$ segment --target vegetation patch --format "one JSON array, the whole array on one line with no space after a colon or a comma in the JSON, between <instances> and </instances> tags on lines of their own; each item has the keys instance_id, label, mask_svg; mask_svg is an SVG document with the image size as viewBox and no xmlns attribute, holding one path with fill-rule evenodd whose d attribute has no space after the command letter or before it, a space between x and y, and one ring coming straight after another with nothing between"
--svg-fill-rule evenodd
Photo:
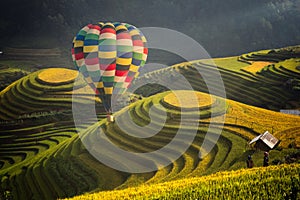
<instances>
[{"instance_id":1,"label":"vegetation patch","mask_svg":"<svg viewBox=\"0 0 300 200\"><path fill-rule=\"evenodd\" d=\"M268 65L272 64L272 62L256 61L255 61L251 63L251 65L244 67L240 70L242 70L255 74L263 68Z\"/></svg>"},{"instance_id":2,"label":"vegetation patch","mask_svg":"<svg viewBox=\"0 0 300 200\"><path fill-rule=\"evenodd\" d=\"M218 173L208 176L185 179L157 184L143 185L122 190L114 191L102 192L91 194L81 195L70 199L74 200L105 199L113 200L114 199L247 199L251 198L264 199L296 199L300 198L299 189L300 191L299 176L300 164L294 165L282 165L263 168L256 168L252 169Z\"/></svg>"},{"instance_id":3,"label":"vegetation patch","mask_svg":"<svg viewBox=\"0 0 300 200\"><path fill-rule=\"evenodd\" d=\"M48 68L50 69L43 70L43 71L39 73L37 78L42 82L49 84L59 85L60 84L65 84L71 82L73 82L78 75L78 71L62 68Z\"/></svg>"},{"instance_id":4,"label":"vegetation patch","mask_svg":"<svg viewBox=\"0 0 300 200\"><path fill-rule=\"evenodd\" d=\"M208 107L212 105L215 100L210 95L198 92L192 91L172 91L170 94L166 95L163 99L163 101L171 105L176 107L187 108L199 108Z\"/></svg>"},{"instance_id":5,"label":"vegetation patch","mask_svg":"<svg viewBox=\"0 0 300 200\"><path fill-rule=\"evenodd\" d=\"M143 85L144 82L153 83L158 83L162 80L180 90L187 80L194 90L208 93L207 83L199 72L204 73L207 77L216 78L220 75L224 84L227 98L240 102L251 105L277 111L281 109L298 109L297 104L291 103L290 102L300 101L299 97L300 91L300 80L298 67L299 65L299 46L274 50L265 50L251 53L240 56L209 60L197 60L187 63L178 64L164 69L149 73L135 79L132 85ZM155 84L148 84L139 88L136 92L145 96L150 96L156 93L169 90L168 88ZM224 89L212 81L210 87L214 87L216 91ZM243 60L242 58L247 56L254 59ZM263 67L264 64L273 63L271 64ZM186 79L183 82L182 76Z\"/></svg>"}]
</instances>

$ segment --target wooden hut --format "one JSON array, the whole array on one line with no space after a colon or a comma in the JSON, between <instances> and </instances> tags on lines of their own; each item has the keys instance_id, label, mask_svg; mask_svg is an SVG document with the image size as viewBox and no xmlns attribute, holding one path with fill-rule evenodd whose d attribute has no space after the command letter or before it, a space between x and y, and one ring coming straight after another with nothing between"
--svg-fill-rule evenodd
<instances>
[{"instance_id":1,"label":"wooden hut","mask_svg":"<svg viewBox=\"0 0 300 200\"><path fill-rule=\"evenodd\" d=\"M268 151L275 148L279 143L280 141L267 131L266 132L256 137L248 143L250 144L248 145L254 144L254 147L263 151Z\"/></svg>"}]
</instances>

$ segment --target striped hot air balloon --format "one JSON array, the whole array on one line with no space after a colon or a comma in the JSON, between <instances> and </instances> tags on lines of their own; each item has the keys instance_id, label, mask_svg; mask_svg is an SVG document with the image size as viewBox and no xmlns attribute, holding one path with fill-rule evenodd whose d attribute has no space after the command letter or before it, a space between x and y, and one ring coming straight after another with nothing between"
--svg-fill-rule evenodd
<instances>
[{"instance_id":1,"label":"striped hot air balloon","mask_svg":"<svg viewBox=\"0 0 300 200\"><path fill-rule=\"evenodd\" d=\"M138 76L139 68L145 64L147 58L148 50L146 44L146 39L140 30L134 26L126 23L112 22L103 23L101 22L97 24L89 24L81 29L73 40L72 53L72 58L76 67L83 75L86 81L95 92L96 95L100 97L107 113L111 113L111 98L113 94L116 95L124 93L134 78Z\"/></svg>"}]
</instances>

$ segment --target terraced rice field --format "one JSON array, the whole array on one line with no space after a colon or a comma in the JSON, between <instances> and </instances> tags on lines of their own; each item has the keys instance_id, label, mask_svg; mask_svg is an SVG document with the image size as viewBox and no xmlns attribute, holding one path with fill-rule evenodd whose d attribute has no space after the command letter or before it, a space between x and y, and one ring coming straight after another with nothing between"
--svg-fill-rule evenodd
<instances>
[{"instance_id":1,"label":"terraced rice field","mask_svg":"<svg viewBox=\"0 0 300 200\"><path fill-rule=\"evenodd\" d=\"M241 69L241 70L245 71L249 73L255 74L260 71L266 66L271 65L269 64L274 64L271 62L257 61L253 61L251 64L251 65L245 67Z\"/></svg>"},{"instance_id":2,"label":"terraced rice field","mask_svg":"<svg viewBox=\"0 0 300 200\"><path fill-rule=\"evenodd\" d=\"M77 96L76 100L80 105L84 105L94 103L95 98L86 86L85 82L79 78L76 82L74 82L78 75L78 71L60 68L50 68L35 72L18 80L0 92L0 121L1 125L0 134L0 152L1 192L13 190L13 197L17 199L31 198L40 199L54 198L59 196L70 195L70 191L56 187L56 181L53 177L60 179L64 175L71 169L75 169L76 173L81 173L88 177L89 173L82 164L72 158L72 146L65 158L69 161L56 160L54 155L62 145L69 145L68 141L72 141L74 136L77 137L77 132L86 128L91 125L88 118L80 127L75 127L72 114L72 91L76 92ZM86 191L90 188L80 185L80 189ZM69 183L64 180L60 180L64 184ZM59 76L55 73L60 72ZM65 162L69 163L65 166ZM88 184L95 184L91 182Z\"/></svg>"},{"instance_id":3,"label":"terraced rice field","mask_svg":"<svg viewBox=\"0 0 300 200\"><path fill-rule=\"evenodd\" d=\"M52 199L76 196L88 192L119 189L118 197L125 195L140 195L145 190L150 191L157 186L162 189L146 197L155 198L182 197L183 193L188 198L195 198L199 192L208 192L207 187L198 190L194 188L207 180L212 180L221 174L206 177L202 179L197 177L223 171L244 168L247 156L252 154L257 167L262 165L262 153L248 146L249 140L267 130L281 140L279 148L270 152L270 163L277 160L284 161L284 156L298 150L285 148L291 146L300 148L299 131L300 117L273 112L204 93L183 90L181 82L176 78L184 76L196 91L208 92L205 82L198 72L198 69L212 76L220 72L224 81L227 97L262 107L266 104L276 110L284 105L295 106L291 101L298 101L293 93L282 84L289 78L299 80L298 59L282 59L275 61L260 59L256 55L254 60L241 62L242 57L215 59L215 66L205 60L179 64L175 66L151 73L137 81L154 82L163 77L165 81L170 81L178 90L171 92L162 87L154 88L146 92L161 92L139 100L115 113L116 123L110 123L101 118L101 105L98 113L99 123L87 118L75 126L72 111L72 100L82 107L83 112L85 106L99 101L88 90L83 79L73 80L77 75L75 71L64 69L47 69L35 72L18 80L0 92L0 119L1 124L0 135L0 172L1 184L0 191L9 191L12 198L19 199ZM99 152L103 159L115 163L124 168L130 167L129 162L121 162L125 159L115 151L106 151L104 146L97 145L97 141L109 141L116 147L139 155L140 159L132 160L136 166L142 166L146 163L156 166L157 170L140 173L119 171L98 161L89 153L88 148ZM234 184L225 185L218 178L217 183L231 189L236 182L250 176L255 177L256 168L248 172L238 171L233 177ZM290 179L291 174L285 173L289 166L284 166L281 171L276 167L270 168L273 174L279 174L287 177L281 183L290 188L298 179ZM254 73L241 70L252 62L271 62ZM166 150L167 154L147 154L163 148L171 143L176 145ZM293 173L299 171L299 165L294 165L290 168ZM278 190L278 194L283 195L291 190ZM139 186L143 188L133 188L137 194L126 188ZM162 161L170 161L168 165L162 166ZM189 146L184 150L179 147L185 144ZM78 96L72 99L73 89ZM110 192L101 194L106 199ZM185 184L191 180L195 186ZM268 178L268 185L275 181ZM61 77L54 76L59 70ZM244 189L250 185L246 180ZM174 161L172 155L179 155ZM224 172L222 176L231 176ZM182 132L178 138L178 131ZM155 160L153 155L160 159ZM195 99L189 98L194 95Z\"/></svg>"},{"instance_id":4,"label":"terraced rice field","mask_svg":"<svg viewBox=\"0 0 300 200\"><path fill-rule=\"evenodd\" d=\"M143 185L126 189L114 191L101 192L90 194L81 195L70 199L75 200L110 199L108 200L121 199L200 199L212 199L216 200L221 199L247 199L251 198L264 199L297 199L300 197L298 191L300 186L298 173L299 171L299 164L297 165L274 166L267 168L259 168L218 173L208 176L193 178L189 178L157 184ZM248 187L252 185L256 187Z\"/></svg>"},{"instance_id":5,"label":"terraced rice field","mask_svg":"<svg viewBox=\"0 0 300 200\"><path fill-rule=\"evenodd\" d=\"M259 61L274 62L278 62L292 58L299 58L300 56L300 47L299 45L297 46L287 47L279 49L267 50L263 50L255 52L253 52L241 55L238 59L244 62Z\"/></svg>"},{"instance_id":6,"label":"terraced rice field","mask_svg":"<svg viewBox=\"0 0 300 200\"><path fill-rule=\"evenodd\" d=\"M207 83L203 76L204 75L212 80L216 79L218 74L220 74L225 87L227 98L250 105L261 107L277 111L281 109L295 109L299 108L299 104L294 102L299 102L299 89L300 82L299 51L285 50L269 50L251 53L240 56L214 59L213 62L204 60L193 61L188 63L183 63L150 73L142 77L136 78L134 85L145 85L136 92L145 96L149 96L156 92L165 91L169 89L156 83L160 83L160 80L170 81L165 84L167 85L173 84L175 88L182 89L186 84L177 77L184 76L195 90L208 93ZM222 88L217 84L212 86L217 90ZM296 87L290 87L293 83Z\"/></svg>"},{"instance_id":7,"label":"terraced rice field","mask_svg":"<svg viewBox=\"0 0 300 200\"><path fill-rule=\"evenodd\" d=\"M246 144L249 139L259 134L261 129L251 129L248 125L241 122L234 123L230 116L245 113L250 118L259 113L262 118L255 118L258 122L264 119L266 124L265 115L270 116L273 112L255 108L229 101L225 102L221 99L216 97L208 98L206 94L197 93L197 97L208 100L199 105L198 109L190 108L179 112L176 103L170 107L170 97L175 98L171 92L166 92L139 101L131 105L129 109L124 109L115 115L119 123L108 123L104 120L93 125L86 123L76 129L71 121L59 122L33 127L27 127L28 131L23 128L1 131L1 144L1 157L2 167L1 174L9 180L7 187L12 189L14 197L19 198L23 197L41 199L72 196L96 189L104 190L118 188L125 188L139 185L140 183L149 184L175 180L183 178L215 173L220 170L237 169L245 166L244 161L249 153L254 153ZM98 133L100 125L103 129L106 136L118 147L131 152L151 152L164 146L174 139L179 128L183 130L183 134L188 134L196 131L196 135L188 149L177 159L169 165L157 171L139 174L133 174L117 171L98 162L86 150L75 131L80 131L85 137L85 144L94 141L101 140ZM207 149L202 146L205 135L218 135L218 131L222 133L216 145L205 157L200 157ZM300 118L274 113L275 117L282 116L291 121L282 124L282 131L295 127L295 124L299 124ZM127 134L128 130L132 134L137 134L151 132L153 127L163 127L154 137L144 139L136 138ZM150 109L152 117L151 121L152 127L138 128L128 126L128 115L137 124L144 126L150 123ZM194 119L195 113L201 117L196 121L188 120L181 122L181 115L185 115L185 119ZM161 115L166 111L167 118L164 124ZM226 118L223 130L219 120ZM108 159L118 158L110 153L106 155ZM190 92L181 91L185 96ZM208 120L212 125L208 130ZM160 159L169 159L163 155ZM184 142L178 139L178 143ZM27 187L21 187L24 183ZM200 125L195 125L196 122Z\"/></svg>"},{"instance_id":8,"label":"terraced rice field","mask_svg":"<svg viewBox=\"0 0 300 200\"><path fill-rule=\"evenodd\" d=\"M1 99L0 100L1 105L0 116L0 120L19 120L23 118L28 118L28 116L34 117L40 115L44 115L61 112L70 110L72 105L72 91L78 89L85 87L84 80L76 81L77 86L73 84L74 80L77 76L77 72L72 70L58 68L50 69L43 70L32 73L30 75L20 79L9 86L0 92ZM60 73L64 72L69 75L63 78L60 75L61 81L46 80L48 78L43 76L51 74L53 75L51 76L57 78L57 75L52 71L58 71ZM81 98L76 98L83 104L88 103L85 96Z\"/></svg>"}]
</instances>

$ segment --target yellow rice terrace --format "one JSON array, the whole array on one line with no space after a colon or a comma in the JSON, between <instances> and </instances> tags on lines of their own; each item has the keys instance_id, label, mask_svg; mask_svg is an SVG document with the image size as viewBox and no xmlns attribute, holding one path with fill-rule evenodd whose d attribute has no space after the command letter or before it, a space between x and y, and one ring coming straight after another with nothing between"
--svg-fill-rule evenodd
<instances>
[{"instance_id":1,"label":"yellow rice terrace","mask_svg":"<svg viewBox=\"0 0 300 200\"><path fill-rule=\"evenodd\" d=\"M69 199L72 200L87 200L98 199L107 200L130 199L201 199L208 200L231 199L241 199L245 200L252 199L270 199L274 200L285 199L300 199L300 179L299 175L300 169L300 164L296 164L294 165L286 165L274 166L266 168L257 168L227 172L222 172L207 176L185 179L158 184L148 185L143 185L136 187L126 189L82 195Z\"/></svg>"},{"instance_id":2,"label":"yellow rice terrace","mask_svg":"<svg viewBox=\"0 0 300 200\"><path fill-rule=\"evenodd\" d=\"M205 107L213 105L212 104L215 100L214 98L207 94L193 91L187 91L181 90L183 91L178 90L180 91L173 91L169 94L164 97L163 101L167 103L176 107L187 108L198 108Z\"/></svg>"},{"instance_id":3,"label":"yellow rice terrace","mask_svg":"<svg viewBox=\"0 0 300 200\"><path fill-rule=\"evenodd\" d=\"M62 84L70 82L75 80L74 79L78 76L78 71L62 68L50 68L39 73L38 75L38 79L43 82L57 84Z\"/></svg>"}]
</instances>

